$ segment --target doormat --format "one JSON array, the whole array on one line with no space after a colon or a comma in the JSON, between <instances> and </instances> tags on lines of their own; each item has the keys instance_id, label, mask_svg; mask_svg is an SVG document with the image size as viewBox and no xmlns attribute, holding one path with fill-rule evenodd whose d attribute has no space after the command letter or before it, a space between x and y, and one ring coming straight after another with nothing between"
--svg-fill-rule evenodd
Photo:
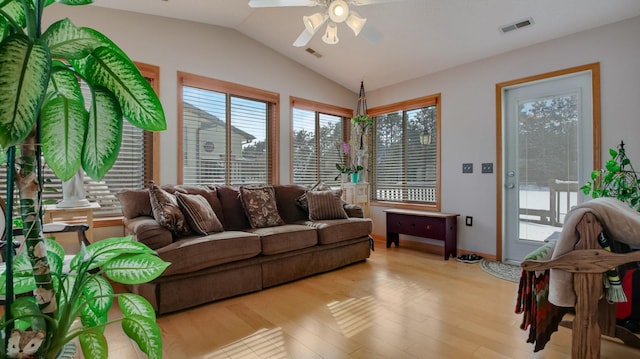
<instances>
[{"instance_id":1,"label":"doormat","mask_svg":"<svg viewBox=\"0 0 640 359\"><path fill-rule=\"evenodd\" d=\"M520 266L509 264L504 263L496 261L489 261L484 259L479 263L482 270L489 274L502 279L518 283L520 279L521 272L522 270Z\"/></svg>"}]
</instances>

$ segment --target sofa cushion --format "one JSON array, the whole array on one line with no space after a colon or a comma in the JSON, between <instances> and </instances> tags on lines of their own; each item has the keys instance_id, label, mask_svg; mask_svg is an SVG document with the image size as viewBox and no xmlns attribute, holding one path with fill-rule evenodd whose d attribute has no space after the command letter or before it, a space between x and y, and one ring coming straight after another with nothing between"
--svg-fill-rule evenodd
<instances>
[{"instance_id":1,"label":"sofa cushion","mask_svg":"<svg viewBox=\"0 0 640 359\"><path fill-rule=\"evenodd\" d=\"M312 227L301 225L290 224L278 226L263 228L247 229L246 231L260 236L263 255L270 255L287 252L295 250L314 246L318 243L317 238L316 230Z\"/></svg>"},{"instance_id":2,"label":"sofa cushion","mask_svg":"<svg viewBox=\"0 0 640 359\"><path fill-rule=\"evenodd\" d=\"M294 184L280 185L275 183L274 187L278 212L285 223L293 223L302 220L308 219L308 213L295 202L300 196L304 194L306 189L305 186Z\"/></svg>"},{"instance_id":3,"label":"sofa cushion","mask_svg":"<svg viewBox=\"0 0 640 359\"><path fill-rule=\"evenodd\" d=\"M305 194L309 191L326 191L331 190L331 187L321 181L318 181L312 186L308 188L308 190L303 193L295 200L296 204L297 205L301 208L308 214L309 210L307 198L307 194Z\"/></svg>"},{"instance_id":4,"label":"sofa cushion","mask_svg":"<svg viewBox=\"0 0 640 359\"><path fill-rule=\"evenodd\" d=\"M308 226L316 229L317 231L319 244L329 244L362 237L367 236L372 232L372 220L368 218L350 218L348 219L341 219L314 221L309 221L303 222Z\"/></svg>"},{"instance_id":5,"label":"sofa cushion","mask_svg":"<svg viewBox=\"0 0 640 359\"><path fill-rule=\"evenodd\" d=\"M159 225L159 224L152 216L139 216L130 219L124 218L124 224L127 235L131 234L135 235L135 240L146 245L150 248L154 250L161 248L172 243L173 239L172 233L167 229Z\"/></svg>"},{"instance_id":6,"label":"sofa cushion","mask_svg":"<svg viewBox=\"0 0 640 359\"><path fill-rule=\"evenodd\" d=\"M174 195L169 193L152 183L151 184L149 194L153 215L153 216L160 225L168 229L177 236L182 236L189 233L190 229Z\"/></svg>"},{"instance_id":7,"label":"sofa cushion","mask_svg":"<svg viewBox=\"0 0 640 359\"><path fill-rule=\"evenodd\" d=\"M224 219L223 223L225 230L239 230L251 228L250 224L243 207L239 192L236 188L229 186L216 186L218 197L222 205L224 215Z\"/></svg>"},{"instance_id":8,"label":"sofa cushion","mask_svg":"<svg viewBox=\"0 0 640 359\"><path fill-rule=\"evenodd\" d=\"M228 231L211 234L206 236L192 236L186 237L160 249L157 252L159 257L164 260L172 264L163 272L162 276L166 276L183 273L188 273L222 264L250 258L257 256L261 251L260 237L256 234L246 232L234 231Z\"/></svg>"},{"instance_id":9,"label":"sofa cushion","mask_svg":"<svg viewBox=\"0 0 640 359\"><path fill-rule=\"evenodd\" d=\"M148 188L143 190L123 190L118 192L117 196L121 204L122 211L124 218L134 218L140 216L153 216L153 215Z\"/></svg>"},{"instance_id":10,"label":"sofa cushion","mask_svg":"<svg viewBox=\"0 0 640 359\"><path fill-rule=\"evenodd\" d=\"M217 194L217 190L215 186L195 185L183 185L185 184L175 186L175 191L184 193L201 195L205 198L215 213L220 222L224 224L224 212L220 201Z\"/></svg>"},{"instance_id":11,"label":"sofa cushion","mask_svg":"<svg viewBox=\"0 0 640 359\"><path fill-rule=\"evenodd\" d=\"M342 195L342 190L326 191L307 191L306 195L309 209L309 219L312 220L339 219L349 218L344 209L341 197Z\"/></svg>"},{"instance_id":12,"label":"sofa cushion","mask_svg":"<svg viewBox=\"0 0 640 359\"><path fill-rule=\"evenodd\" d=\"M278 226L285 224L278 213L273 186L241 186L239 190L242 203L252 228L260 228Z\"/></svg>"},{"instance_id":13,"label":"sofa cushion","mask_svg":"<svg viewBox=\"0 0 640 359\"><path fill-rule=\"evenodd\" d=\"M175 194L177 201L191 228L191 229L200 234L206 235L212 233L224 231L224 228L206 199L202 196L197 194L191 194L176 192Z\"/></svg>"}]
</instances>

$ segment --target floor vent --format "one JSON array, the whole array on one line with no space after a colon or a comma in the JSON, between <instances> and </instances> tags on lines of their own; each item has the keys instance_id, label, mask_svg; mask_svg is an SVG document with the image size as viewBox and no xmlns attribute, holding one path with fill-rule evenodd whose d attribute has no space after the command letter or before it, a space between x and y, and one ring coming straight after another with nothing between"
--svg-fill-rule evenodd
<instances>
[{"instance_id":1,"label":"floor vent","mask_svg":"<svg viewBox=\"0 0 640 359\"><path fill-rule=\"evenodd\" d=\"M323 55L311 48L306 48L305 51L314 56L318 58L321 58L322 56Z\"/></svg>"},{"instance_id":2,"label":"floor vent","mask_svg":"<svg viewBox=\"0 0 640 359\"><path fill-rule=\"evenodd\" d=\"M501 26L500 29L502 33L506 33L526 27L534 24L533 19L531 18L527 18L517 22Z\"/></svg>"}]
</instances>

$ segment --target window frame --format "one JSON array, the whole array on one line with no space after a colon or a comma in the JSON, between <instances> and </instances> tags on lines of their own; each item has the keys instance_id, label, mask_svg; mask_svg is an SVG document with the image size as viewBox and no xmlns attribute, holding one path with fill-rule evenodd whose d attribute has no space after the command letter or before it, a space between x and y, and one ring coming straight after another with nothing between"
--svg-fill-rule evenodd
<instances>
[{"instance_id":1,"label":"window frame","mask_svg":"<svg viewBox=\"0 0 640 359\"><path fill-rule=\"evenodd\" d=\"M267 148L269 160L269 164L267 170L267 182L271 184L275 183L279 183L279 156L276 155L279 135L280 103L280 95L277 93L248 86L238 84L194 74L178 71L177 76L177 152L178 156L177 161L177 184L183 184L184 179L183 166L184 149L183 136L183 129L184 123L183 114L184 110L183 105L183 87L187 86L222 93L233 96L254 100L267 102L270 104L267 125Z\"/></svg>"},{"instance_id":2,"label":"window frame","mask_svg":"<svg viewBox=\"0 0 640 359\"><path fill-rule=\"evenodd\" d=\"M319 114L323 114L342 117L344 119L342 124L343 138L343 142L349 142L351 135L351 122L350 120L353 116L353 110L348 108L323 103L298 97L290 96L290 136L289 140L290 144L289 148L290 154L289 158L291 164L289 172L289 182L294 183L293 165L294 145L293 141L294 131L293 114L294 108L302 110L313 111L315 114L316 121L315 126L316 136L316 147L318 144L319 139L317 135ZM317 151L316 160L317 173L320 174L319 165L319 154ZM316 178L317 181L321 179Z\"/></svg>"},{"instance_id":3,"label":"window frame","mask_svg":"<svg viewBox=\"0 0 640 359\"><path fill-rule=\"evenodd\" d=\"M371 146L370 163L369 168L373 171L377 170L374 164L376 151L374 137L373 138L376 128L375 117L395 112L404 112L430 106L436 106L436 166L436 204L426 203L386 201L372 199L370 205L375 206L434 211L441 211L441 146L442 142L441 131L441 93L435 94L371 108L367 109L367 115L374 119L374 130L370 135ZM371 176L371 188L372 194L375 189L375 175L372 171Z\"/></svg>"}]
</instances>

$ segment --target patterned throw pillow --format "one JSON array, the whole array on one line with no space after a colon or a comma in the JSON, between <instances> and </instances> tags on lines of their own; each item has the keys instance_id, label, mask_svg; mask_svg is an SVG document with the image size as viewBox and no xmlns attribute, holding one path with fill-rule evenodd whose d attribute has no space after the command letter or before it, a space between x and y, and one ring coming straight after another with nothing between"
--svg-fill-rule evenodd
<instances>
[{"instance_id":1,"label":"patterned throw pillow","mask_svg":"<svg viewBox=\"0 0 640 359\"><path fill-rule=\"evenodd\" d=\"M153 215L157 222L163 227L168 229L177 236L182 236L189 233L190 229L182 212L179 207L175 196L171 194L152 183L150 185L149 194Z\"/></svg>"},{"instance_id":2,"label":"patterned throw pillow","mask_svg":"<svg viewBox=\"0 0 640 359\"><path fill-rule=\"evenodd\" d=\"M225 231L222 225L206 198L201 195L195 194L188 194L177 192L175 194L178 204L182 210L192 230L200 234L206 235L212 233Z\"/></svg>"},{"instance_id":3,"label":"patterned throw pillow","mask_svg":"<svg viewBox=\"0 0 640 359\"><path fill-rule=\"evenodd\" d=\"M242 203L252 228L258 228L278 226L285 224L278 213L276 204L274 187L270 186L241 186L239 190Z\"/></svg>"},{"instance_id":4,"label":"patterned throw pillow","mask_svg":"<svg viewBox=\"0 0 640 359\"><path fill-rule=\"evenodd\" d=\"M303 194L296 199L296 204L300 207L306 212L308 213L309 211L308 203L307 198L307 191L326 191L331 190L331 187L321 181L319 181L311 187Z\"/></svg>"},{"instance_id":5,"label":"patterned throw pillow","mask_svg":"<svg viewBox=\"0 0 640 359\"><path fill-rule=\"evenodd\" d=\"M341 199L342 193L342 189L331 191L333 190L325 191L306 191L309 211L309 220L342 219L349 218L343 207L343 203Z\"/></svg>"}]
</instances>

